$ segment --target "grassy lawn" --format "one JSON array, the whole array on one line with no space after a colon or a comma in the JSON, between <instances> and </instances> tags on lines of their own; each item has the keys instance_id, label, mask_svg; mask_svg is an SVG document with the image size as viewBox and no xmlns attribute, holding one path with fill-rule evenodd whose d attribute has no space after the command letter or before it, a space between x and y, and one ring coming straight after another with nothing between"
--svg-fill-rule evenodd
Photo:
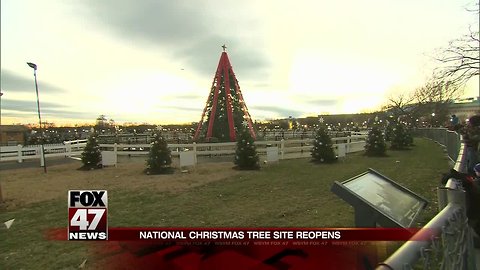
<instances>
[{"instance_id":1,"label":"grassy lawn","mask_svg":"<svg viewBox=\"0 0 480 270\"><path fill-rule=\"evenodd\" d=\"M145 162L119 164L119 167L89 172L77 171L79 164L59 165L51 168L47 176L43 175L40 168L32 169L7 170L0 172L0 178L7 200L0 212L0 222L15 218L15 222L9 230L0 229L0 269L60 269L77 268L85 258L91 259L86 243L45 241L43 233L47 228L67 227L67 190L79 188L97 189L104 188L109 191L109 226L116 227L134 226L149 227L191 226L200 227L218 226L261 227L354 227L353 208L329 191L333 182L345 180L372 168L428 199L430 204L417 220L422 226L435 215L437 208L435 190L443 173L449 169L448 161L439 145L427 140L415 139L416 146L410 151L388 151L389 156L382 158L368 158L359 153L347 156L344 160L332 165L317 165L306 159L286 160L264 167L260 171L242 172L232 170L232 163L210 163L198 165L196 169L186 174L180 172L165 176L147 176L141 174Z\"/></svg>"}]
</instances>

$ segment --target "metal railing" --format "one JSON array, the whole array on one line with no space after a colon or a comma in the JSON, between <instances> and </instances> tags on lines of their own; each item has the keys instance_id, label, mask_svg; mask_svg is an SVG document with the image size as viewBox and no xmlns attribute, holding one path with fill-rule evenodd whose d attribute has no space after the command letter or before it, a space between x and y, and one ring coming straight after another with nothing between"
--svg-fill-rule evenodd
<instances>
[{"instance_id":1,"label":"metal railing","mask_svg":"<svg viewBox=\"0 0 480 270\"><path fill-rule=\"evenodd\" d=\"M454 269L476 270L475 251L473 244L473 234L471 229L468 224L468 219L466 215L465 192L461 184L458 180L452 178L447 181L445 187L440 187L437 191L439 209L439 213L415 235L411 239L405 243L386 260L377 266L377 270L437 269L447 270ZM461 136L454 132L449 131L445 129L419 129L416 134L432 139L445 147L450 158L455 161L454 169L460 172L466 172L466 149L461 142ZM423 239L426 234L431 241L416 241L420 235Z\"/></svg>"},{"instance_id":2,"label":"metal railing","mask_svg":"<svg viewBox=\"0 0 480 270\"><path fill-rule=\"evenodd\" d=\"M448 155L452 160L452 161L456 161L460 152L461 140L461 135L456 132L443 128L422 128L414 131L417 136L425 137L433 140L437 142L446 148Z\"/></svg>"}]
</instances>

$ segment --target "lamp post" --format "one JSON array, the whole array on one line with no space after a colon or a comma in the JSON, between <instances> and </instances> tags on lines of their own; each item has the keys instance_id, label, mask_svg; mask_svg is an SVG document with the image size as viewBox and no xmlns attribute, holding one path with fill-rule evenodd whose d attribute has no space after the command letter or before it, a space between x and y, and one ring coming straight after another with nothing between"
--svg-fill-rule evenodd
<instances>
[{"instance_id":1,"label":"lamp post","mask_svg":"<svg viewBox=\"0 0 480 270\"><path fill-rule=\"evenodd\" d=\"M1 127L1 98L3 95L3 94L0 89L0 129ZM0 203L4 202L3 201L3 195L1 186L1 182L0 185ZM2 136L3 137L1 133L1 129L0 132L0 149L2 145L2 138L3 140ZM0 157L1 159L1 155Z\"/></svg>"},{"instance_id":2,"label":"lamp post","mask_svg":"<svg viewBox=\"0 0 480 270\"><path fill-rule=\"evenodd\" d=\"M3 95L3 94L0 89L0 127L1 125L1 98Z\"/></svg>"},{"instance_id":3,"label":"lamp post","mask_svg":"<svg viewBox=\"0 0 480 270\"><path fill-rule=\"evenodd\" d=\"M47 173L47 167L45 158L44 139L45 138L42 127L39 98L38 89L37 77L36 75L37 65L33 63L29 62L27 62L28 66L32 68L33 68L34 72L35 84L37 101L37 105L39 121L40 127L39 125L41 135L42 137L41 146L41 150L42 154L41 158L43 162L44 172Z\"/></svg>"},{"instance_id":4,"label":"lamp post","mask_svg":"<svg viewBox=\"0 0 480 270\"><path fill-rule=\"evenodd\" d=\"M1 127L1 98L3 95L3 94L0 89L0 129ZM1 133L1 130L0 132L0 147L1 147L3 139L2 137L3 137ZM0 203L1 201L1 189L0 191Z\"/></svg>"}]
</instances>

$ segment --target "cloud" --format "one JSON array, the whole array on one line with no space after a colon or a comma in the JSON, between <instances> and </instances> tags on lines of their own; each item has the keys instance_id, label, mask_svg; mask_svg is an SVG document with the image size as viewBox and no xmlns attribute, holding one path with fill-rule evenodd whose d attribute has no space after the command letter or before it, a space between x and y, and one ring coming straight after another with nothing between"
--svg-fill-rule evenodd
<instances>
[{"instance_id":1,"label":"cloud","mask_svg":"<svg viewBox=\"0 0 480 270\"><path fill-rule=\"evenodd\" d=\"M79 112L74 111L70 110L65 106L57 103L45 102L40 102L40 109L42 118L46 117L45 116L58 118L81 119L95 119L96 115L91 113ZM7 116L23 117L36 115L38 114L37 107L37 103L33 101L18 100L2 99L2 110L8 110L11 112L2 112L2 115Z\"/></svg>"},{"instance_id":2,"label":"cloud","mask_svg":"<svg viewBox=\"0 0 480 270\"><path fill-rule=\"evenodd\" d=\"M226 39L233 49L228 52L230 62L237 78L240 82L242 81L263 78L268 75L268 68L269 62L259 50L241 45L240 42L233 37L225 37L214 35L212 35L197 41L192 45L184 49L175 52L176 57L185 61L195 70L201 75L206 76L213 77L217 68L221 54L216 46L218 44L222 44Z\"/></svg>"},{"instance_id":3,"label":"cloud","mask_svg":"<svg viewBox=\"0 0 480 270\"><path fill-rule=\"evenodd\" d=\"M302 100L302 102L312 105L321 106L338 106L336 105L340 104L340 100L336 99L305 99L307 100Z\"/></svg>"},{"instance_id":4,"label":"cloud","mask_svg":"<svg viewBox=\"0 0 480 270\"><path fill-rule=\"evenodd\" d=\"M129 0L110 0L100 1L92 0L90 1L82 1L90 14L98 21L106 25L109 29L122 38L129 39L135 39L139 38L148 42L152 42L157 45L166 45L172 47L184 46L194 40L202 37L204 33L208 32L208 26L205 14L195 9L192 5L184 3L181 1L141 1L133 2Z\"/></svg>"},{"instance_id":5,"label":"cloud","mask_svg":"<svg viewBox=\"0 0 480 270\"><path fill-rule=\"evenodd\" d=\"M300 117L303 113L303 111L299 110L295 110L287 108L281 107L269 106L259 105L255 105L257 106L253 106L249 107L249 110L258 110L275 114L281 117L286 117L290 116L295 117Z\"/></svg>"},{"instance_id":6,"label":"cloud","mask_svg":"<svg viewBox=\"0 0 480 270\"><path fill-rule=\"evenodd\" d=\"M179 94L172 96L172 98L180 100L196 100L204 98L208 95L208 93L204 95L199 94L195 94L191 93L193 94Z\"/></svg>"},{"instance_id":7,"label":"cloud","mask_svg":"<svg viewBox=\"0 0 480 270\"><path fill-rule=\"evenodd\" d=\"M243 80L257 78L267 73L268 60L259 45L251 46L251 42L245 42L245 38L241 38L235 28L236 24L221 18L219 12L225 7L209 8L207 3L192 3L188 1L142 1L120 0L104 0L100 1L93 0L81 2L89 15L108 31L123 39L142 41L147 45L153 45L167 50L175 61L183 62L185 68L192 69L202 75L213 77L217 66L221 50L220 46L225 43L231 48L231 56L234 60L232 64L235 70ZM251 22L243 16L235 21L251 27L256 22Z\"/></svg>"},{"instance_id":8,"label":"cloud","mask_svg":"<svg viewBox=\"0 0 480 270\"><path fill-rule=\"evenodd\" d=\"M35 88L35 84L33 76L30 78L23 77L16 74L8 70L3 70L2 68L1 73L1 86L2 92L27 92L34 91ZM55 86L39 81L38 84L40 92L54 93L63 92L63 90Z\"/></svg>"},{"instance_id":9,"label":"cloud","mask_svg":"<svg viewBox=\"0 0 480 270\"><path fill-rule=\"evenodd\" d=\"M188 107L176 106L162 106L158 107L158 108L166 110L186 111L193 112L198 112L200 116L201 112L202 114L203 109L201 108Z\"/></svg>"}]
</instances>

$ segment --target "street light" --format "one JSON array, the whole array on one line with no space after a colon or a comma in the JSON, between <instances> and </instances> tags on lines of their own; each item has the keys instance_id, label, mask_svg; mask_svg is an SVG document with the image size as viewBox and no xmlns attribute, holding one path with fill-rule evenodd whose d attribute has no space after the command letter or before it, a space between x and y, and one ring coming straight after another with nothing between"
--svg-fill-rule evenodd
<instances>
[{"instance_id":1,"label":"street light","mask_svg":"<svg viewBox=\"0 0 480 270\"><path fill-rule=\"evenodd\" d=\"M34 72L35 84L37 101L37 105L38 113L40 128L40 132L42 136L41 147L42 156L41 158L43 162L44 172L47 173L47 167L45 157L44 140L44 136L42 126L41 116L40 109L39 97L38 90L37 77L36 75L37 65L33 63L29 62L27 62L28 66L32 68L33 68Z\"/></svg>"}]
</instances>

